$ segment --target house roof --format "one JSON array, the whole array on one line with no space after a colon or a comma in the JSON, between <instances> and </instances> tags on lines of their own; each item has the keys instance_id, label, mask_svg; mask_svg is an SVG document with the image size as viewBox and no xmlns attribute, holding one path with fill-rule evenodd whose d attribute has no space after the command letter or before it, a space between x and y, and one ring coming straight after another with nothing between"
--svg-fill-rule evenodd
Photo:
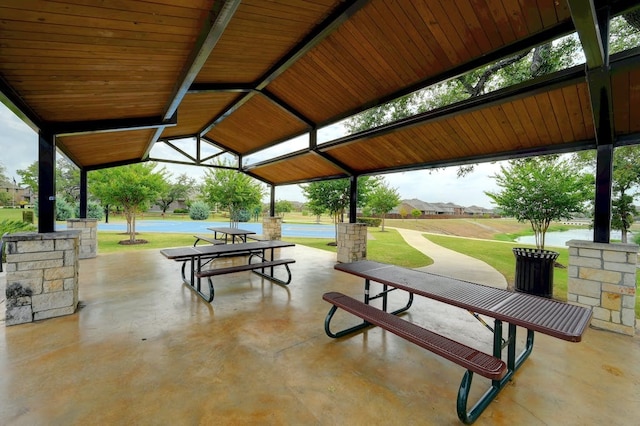
<instances>
[{"instance_id":1,"label":"house roof","mask_svg":"<svg viewBox=\"0 0 640 426\"><path fill-rule=\"evenodd\" d=\"M1 2L0 8L0 100L36 130L57 137L57 145L78 167L89 170L149 160L154 145L160 142L173 149L175 162L211 166L223 152L238 157L238 168L267 183L278 185L330 178L452 165L541 153L562 152L596 147L599 126L612 133L615 145L638 143L640 134L640 50L636 49L611 57L610 64L597 21L606 12L615 15L636 6L637 1L572 0L525 2L519 0L435 2L398 1L278 0L215 0L97 2L42 0ZM576 31L580 37L588 64L360 133L318 145L315 131L364 110ZM248 166L244 158L293 137L309 134L306 149ZM193 137L190 150L174 144L174 140Z\"/></svg>"}]
</instances>

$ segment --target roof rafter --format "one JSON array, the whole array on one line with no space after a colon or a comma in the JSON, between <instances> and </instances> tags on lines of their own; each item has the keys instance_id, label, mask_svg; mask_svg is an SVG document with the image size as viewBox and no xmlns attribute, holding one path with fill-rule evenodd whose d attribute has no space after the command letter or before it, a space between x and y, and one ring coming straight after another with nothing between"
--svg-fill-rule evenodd
<instances>
[{"instance_id":1,"label":"roof rafter","mask_svg":"<svg viewBox=\"0 0 640 426\"><path fill-rule=\"evenodd\" d=\"M255 91L261 91L272 81L284 72L309 51L327 37L354 14L367 4L371 0L358 0L350 2L346 2L314 29L309 36L304 39L296 46L276 64L262 76L254 86ZM201 135L208 133L211 129L254 96L255 92L250 92L236 102L236 103L206 124L200 132Z\"/></svg>"},{"instance_id":2,"label":"roof rafter","mask_svg":"<svg viewBox=\"0 0 640 426\"><path fill-rule=\"evenodd\" d=\"M152 117L130 118L97 120L93 121L71 122L57 122L45 123L45 127L57 136L63 136L112 132L125 131L174 126L177 124L177 112L167 120L160 116Z\"/></svg>"},{"instance_id":3,"label":"roof rafter","mask_svg":"<svg viewBox=\"0 0 640 426\"><path fill-rule=\"evenodd\" d=\"M165 109L164 118L167 119L174 115L187 92L224 32L240 4L240 0L216 0L203 27L192 51L184 67L180 76L177 80L168 104ZM165 128L159 127L147 145L143 158L147 158L153 145L161 135Z\"/></svg>"}]
</instances>

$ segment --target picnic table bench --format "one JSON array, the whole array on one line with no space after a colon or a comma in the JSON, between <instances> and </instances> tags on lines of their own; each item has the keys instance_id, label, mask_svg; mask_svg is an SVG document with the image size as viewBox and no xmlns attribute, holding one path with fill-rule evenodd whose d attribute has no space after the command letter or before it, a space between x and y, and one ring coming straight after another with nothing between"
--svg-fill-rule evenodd
<instances>
[{"instance_id":1,"label":"picnic table bench","mask_svg":"<svg viewBox=\"0 0 640 426\"><path fill-rule=\"evenodd\" d=\"M496 288L387 264L367 260L335 265L335 269L361 277L365 279L364 303L339 292L326 292L322 298L332 305L325 319L325 333L332 338L342 337L371 326L378 326L396 335L459 365L466 369L458 391L457 404L457 413L460 420L467 424L473 423L505 386L533 350L534 332L539 332L561 339L573 342L579 342L591 319L591 310L550 299ZM494 328L485 324L493 333L493 354L487 354L398 317L412 306L414 294L468 310L477 318L479 314L494 318ZM468 400L474 372L491 380L491 386L468 411ZM363 322L337 332L331 331L331 321L339 308L361 318ZM409 293L407 304L394 311L388 313L388 294L396 289ZM526 343L520 354L516 354L516 334L518 326L527 329ZM383 288L378 294L370 295L371 282L379 283ZM382 308L373 307L370 302L375 299L382 299ZM503 322L508 323L508 337L503 339ZM502 355L505 347L507 352L506 361Z\"/></svg>"},{"instance_id":2,"label":"picnic table bench","mask_svg":"<svg viewBox=\"0 0 640 426\"><path fill-rule=\"evenodd\" d=\"M251 271L272 281L277 284L286 286L290 283L292 277L289 265L295 263L295 259L274 259L274 253L275 249L294 246L295 244L282 241L259 241L255 242L232 244L217 244L202 246L185 247L165 249L161 250L161 254L168 258L182 263L181 272L183 282L187 285L207 302L212 302L215 296L212 277L244 271ZM246 264L212 268L215 260L226 258L238 258L241 257L248 257ZM282 279L276 276L275 270L276 266L284 266L286 274L286 279ZM202 292L201 279L206 277L208 284L208 293ZM204 268L209 265L209 269Z\"/></svg>"}]
</instances>

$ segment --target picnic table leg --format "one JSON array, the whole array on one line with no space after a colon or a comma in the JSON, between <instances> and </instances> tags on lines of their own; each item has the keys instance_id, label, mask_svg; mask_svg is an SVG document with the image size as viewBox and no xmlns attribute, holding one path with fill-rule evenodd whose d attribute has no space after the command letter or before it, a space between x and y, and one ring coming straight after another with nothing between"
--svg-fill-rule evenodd
<instances>
[{"instance_id":1,"label":"picnic table leg","mask_svg":"<svg viewBox=\"0 0 640 426\"><path fill-rule=\"evenodd\" d=\"M506 341L502 338L503 332L503 325L501 320L495 320L494 331L493 354L496 357L502 359L502 351L507 346L507 366L508 370L506 374L502 379L493 381L491 386L469 411L467 411L468 398L473 377L473 372L467 371L463 377L458 393L457 404L457 411L459 419L466 424L470 424L474 422L511 379L515 373L532 352L534 340L534 331L527 329L527 337L525 347L520 354L516 355L516 340L517 327L513 324L509 323L508 328L508 337Z\"/></svg>"},{"instance_id":2,"label":"picnic table leg","mask_svg":"<svg viewBox=\"0 0 640 426\"><path fill-rule=\"evenodd\" d=\"M252 272L263 277L268 279L273 282L279 285L286 286L291 282L292 276L291 271L288 264L284 264L285 269L287 273L287 281L275 277L274 272L274 266L269 266L269 273L265 273L265 268L261 268L260 270L253 270ZM266 254L266 249L262 249L262 255L258 254L253 254L249 257L248 262L250 263L253 256L261 258L261 261L264 262L268 261ZM274 260L274 248L270 248L270 260Z\"/></svg>"},{"instance_id":3,"label":"picnic table leg","mask_svg":"<svg viewBox=\"0 0 640 426\"><path fill-rule=\"evenodd\" d=\"M389 289L387 285L383 284L383 290L379 293L372 296L370 293L370 280L365 278L365 282L364 301L365 304L370 304L370 301L379 298L383 298L383 306L382 310L387 312L388 300L387 295L392 291L398 290L397 288L393 288ZM411 306L413 302L414 294L408 291L409 295L408 300L406 305L390 313L396 315L408 310Z\"/></svg>"}]
</instances>

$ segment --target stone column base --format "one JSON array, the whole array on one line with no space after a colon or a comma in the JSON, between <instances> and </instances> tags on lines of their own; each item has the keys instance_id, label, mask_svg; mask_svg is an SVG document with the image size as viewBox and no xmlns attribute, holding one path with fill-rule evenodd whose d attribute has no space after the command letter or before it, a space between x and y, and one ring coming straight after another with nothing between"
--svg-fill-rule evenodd
<instances>
[{"instance_id":1,"label":"stone column base","mask_svg":"<svg viewBox=\"0 0 640 426\"><path fill-rule=\"evenodd\" d=\"M2 237L6 244L7 264L6 285L6 325L20 324L74 313L78 303L78 294L79 244L81 231L74 230L49 233L16 233Z\"/></svg>"},{"instance_id":2,"label":"stone column base","mask_svg":"<svg viewBox=\"0 0 640 426\"><path fill-rule=\"evenodd\" d=\"M631 336L635 335L636 320L635 315L637 261L638 244L614 244L596 243L589 241L570 240L566 244L569 248L568 293L568 302L587 307L592 309L593 315L591 325L595 327Z\"/></svg>"},{"instance_id":3,"label":"stone column base","mask_svg":"<svg viewBox=\"0 0 640 426\"><path fill-rule=\"evenodd\" d=\"M79 259L94 258L97 256L97 219L92 219L81 218L77 219L67 219L67 230L81 230L80 240Z\"/></svg>"},{"instance_id":4,"label":"stone column base","mask_svg":"<svg viewBox=\"0 0 640 426\"><path fill-rule=\"evenodd\" d=\"M356 261L366 259L367 241L367 226L363 223L339 223L337 230L337 261L343 263L347 263Z\"/></svg>"},{"instance_id":5,"label":"stone column base","mask_svg":"<svg viewBox=\"0 0 640 426\"><path fill-rule=\"evenodd\" d=\"M267 240L281 240L282 236L281 226L282 222L282 217L263 217L263 238Z\"/></svg>"}]
</instances>

